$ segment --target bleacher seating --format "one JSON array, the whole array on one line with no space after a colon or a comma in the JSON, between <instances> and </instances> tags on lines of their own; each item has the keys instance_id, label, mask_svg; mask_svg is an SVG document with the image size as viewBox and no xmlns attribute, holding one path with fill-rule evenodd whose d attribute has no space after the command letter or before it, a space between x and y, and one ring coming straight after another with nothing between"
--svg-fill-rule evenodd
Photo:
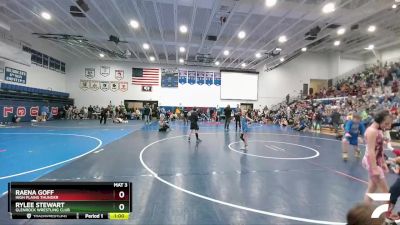
<instances>
[{"instance_id":1,"label":"bleacher seating","mask_svg":"<svg viewBox=\"0 0 400 225\"><path fill-rule=\"evenodd\" d=\"M43 89L35 88L24 86L11 84L5 83L1 83L0 89L4 91L10 91L27 93L35 95L51 96L63 98L67 98L69 97L69 93L54 91Z\"/></svg>"}]
</instances>

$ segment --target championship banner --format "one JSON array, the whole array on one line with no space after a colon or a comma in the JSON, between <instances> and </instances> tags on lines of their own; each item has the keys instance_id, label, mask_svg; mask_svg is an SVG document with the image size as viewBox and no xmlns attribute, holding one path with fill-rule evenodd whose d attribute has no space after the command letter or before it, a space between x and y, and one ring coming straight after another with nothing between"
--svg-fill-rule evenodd
<instances>
[{"instance_id":1,"label":"championship banner","mask_svg":"<svg viewBox=\"0 0 400 225\"><path fill-rule=\"evenodd\" d=\"M213 72L206 72L205 77L205 83L209 86L211 86L213 84L213 80L214 74Z\"/></svg>"},{"instance_id":2,"label":"championship banner","mask_svg":"<svg viewBox=\"0 0 400 225\"><path fill-rule=\"evenodd\" d=\"M214 85L219 86L221 85L221 73L219 72L214 72Z\"/></svg>"},{"instance_id":3,"label":"championship banner","mask_svg":"<svg viewBox=\"0 0 400 225\"><path fill-rule=\"evenodd\" d=\"M128 89L128 82L119 82L119 90L123 92L126 92Z\"/></svg>"},{"instance_id":4,"label":"championship banner","mask_svg":"<svg viewBox=\"0 0 400 225\"><path fill-rule=\"evenodd\" d=\"M85 68L85 77L87 77L89 79L93 79L95 76L95 69L93 68Z\"/></svg>"},{"instance_id":5,"label":"championship banner","mask_svg":"<svg viewBox=\"0 0 400 225\"><path fill-rule=\"evenodd\" d=\"M108 81L100 81L100 89L105 92L106 91L108 91L110 87L110 85Z\"/></svg>"},{"instance_id":6,"label":"championship banner","mask_svg":"<svg viewBox=\"0 0 400 225\"><path fill-rule=\"evenodd\" d=\"M197 71L197 84L199 85L203 85L205 81L205 72L199 71Z\"/></svg>"},{"instance_id":7,"label":"championship banner","mask_svg":"<svg viewBox=\"0 0 400 225\"><path fill-rule=\"evenodd\" d=\"M179 83L181 84L185 84L187 83L188 71L186 70L179 70Z\"/></svg>"},{"instance_id":8,"label":"championship banner","mask_svg":"<svg viewBox=\"0 0 400 225\"><path fill-rule=\"evenodd\" d=\"M90 87L90 82L87 80L80 80L80 88L85 91L89 89Z\"/></svg>"},{"instance_id":9,"label":"championship banner","mask_svg":"<svg viewBox=\"0 0 400 225\"><path fill-rule=\"evenodd\" d=\"M161 72L161 87L178 87L178 79L179 81L178 71L175 67L174 69L162 69Z\"/></svg>"},{"instance_id":10,"label":"championship banner","mask_svg":"<svg viewBox=\"0 0 400 225\"><path fill-rule=\"evenodd\" d=\"M124 79L124 70L115 70L115 78L116 80L120 80Z\"/></svg>"},{"instance_id":11,"label":"championship banner","mask_svg":"<svg viewBox=\"0 0 400 225\"><path fill-rule=\"evenodd\" d=\"M95 91L99 89L100 87L100 82L97 80L91 80L90 83L90 89Z\"/></svg>"},{"instance_id":12,"label":"championship banner","mask_svg":"<svg viewBox=\"0 0 400 225\"><path fill-rule=\"evenodd\" d=\"M191 86L192 85L196 83L196 71L188 71L188 82Z\"/></svg>"},{"instance_id":13,"label":"championship banner","mask_svg":"<svg viewBox=\"0 0 400 225\"><path fill-rule=\"evenodd\" d=\"M114 92L115 92L119 89L118 84L120 82L112 81L110 83L110 90Z\"/></svg>"},{"instance_id":14,"label":"championship banner","mask_svg":"<svg viewBox=\"0 0 400 225\"><path fill-rule=\"evenodd\" d=\"M100 69L100 74L105 77L110 75L110 67L108 66L101 66Z\"/></svg>"},{"instance_id":15,"label":"championship banner","mask_svg":"<svg viewBox=\"0 0 400 225\"><path fill-rule=\"evenodd\" d=\"M142 91L145 92L152 92L152 86L142 86Z\"/></svg>"},{"instance_id":16,"label":"championship banner","mask_svg":"<svg viewBox=\"0 0 400 225\"><path fill-rule=\"evenodd\" d=\"M5 67L5 73L4 80L16 83L26 84L27 74L27 72L12 68L8 67Z\"/></svg>"}]
</instances>

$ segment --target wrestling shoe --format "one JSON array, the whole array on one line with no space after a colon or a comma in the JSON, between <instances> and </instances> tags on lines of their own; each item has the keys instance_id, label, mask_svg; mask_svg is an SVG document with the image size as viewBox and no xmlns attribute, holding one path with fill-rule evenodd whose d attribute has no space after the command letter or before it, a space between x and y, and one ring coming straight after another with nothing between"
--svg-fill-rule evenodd
<instances>
[{"instance_id":1,"label":"wrestling shoe","mask_svg":"<svg viewBox=\"0 0 400 225\"><path fill-rule=\"evenodd\" d=\"M361 151L359 150L355 150L354 154L355 158L359 159L361 156Z\"/></svg>"},{"instance_id":2,"label":"wrestling shoe","mask_svg":"<svg viewBox=\"0 0 400 225\"><path fill-rule=\"evenodd\" d=\"M392 211L394 206L391 204L390 203L389 209L385 214L385 223L388 224L396 224L396 221L399 220L400 220L400 216L397 214L393 214Z\"/></svg>"},{"instance_id":3,"label":"wrestling shoe","mask_svg":"<svg viewBox=\"0 0 400 225\"><path fill-rule=\"evenodd\" d=\"M343 160L347 161L348 159L348 153L342 153L342 156Z\"/></svg>"}]
</instances>

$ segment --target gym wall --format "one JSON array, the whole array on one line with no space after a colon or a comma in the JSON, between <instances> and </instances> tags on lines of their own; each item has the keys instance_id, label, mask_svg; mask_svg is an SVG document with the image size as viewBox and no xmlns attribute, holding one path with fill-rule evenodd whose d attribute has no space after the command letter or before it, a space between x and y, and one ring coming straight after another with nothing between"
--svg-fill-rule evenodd
<instances>
[{"instance_id":1,"label":"gym wall","mask_svg":"<svg viewBox=\"0 0 400 225\"><path fill-rule=\"evenodd\" d=\"M68 76L67 85L67 90L75 100L76 106L96 105L103 106L108 105L110 101L114 104L120 104L125 100L141 100L158 101L160 106L187 106L208 107L225 106L228 104L235 105L244 101L229 101L220 99L220 86L213 85L209 86L205 84L201 85L195 84L179 84L177 88L165 88L160 85L152 87L152 92L146 92L142 91L142 86L131 84L132 76L132 68L169 68L155 64L142 64L126 62L121 62L101 60L95 61L88 60L86 61L81 61L72 65L71 70ZM128 90L124 92L119 90L114 92L110 90L105 91L99 90L94 91L89 89L84 91L80 86L80 80L90 80L85 77L85 68L95 68L95 77L91 80L109 81L117 81L115 77L115 70L124 70L124 77L121 82L128 82ZM219 71L212 68L204 68L198 67L190 68L182 66L181 69L192 69L197 71L214 72ZM110 67L110 75L106 76L102 76L99 71L101 66L106 66Z\"/></svg>"},{"instance_id":2,"label":"gym wall","mask_svg":"<svg viewBox=\"0 0 400 225\"><path fill-rule=\"evenodd\" d=\"M29 31L15 29L6 35L9 38L16 37L16 39L25 42L22 44L62 61L66 63L66 73L64 74L32 64L30 60L30 54L22 51L22 47L15 43L11 43L7 40L0 40L3 44L13 46L9 48L1 48L2 51L12 51L12 49L21 49L17 55L15 52L7 52L0 54L0 56L20 55L21 59L12 59L12 61L0 58L1 64L2 66L4 62L4 67L8 67L27 72L26 84L17 83L4 81L4 72L0 76L0 82L8 83L36 88L46 89L50 89L54 91L66 92L66 86L69 63L73 57L67 54L58 48L56 48L52 42L42 40L32 35ZM25 61L27 65L15 62L13 61Z\"/></svg>"}]
</instances>

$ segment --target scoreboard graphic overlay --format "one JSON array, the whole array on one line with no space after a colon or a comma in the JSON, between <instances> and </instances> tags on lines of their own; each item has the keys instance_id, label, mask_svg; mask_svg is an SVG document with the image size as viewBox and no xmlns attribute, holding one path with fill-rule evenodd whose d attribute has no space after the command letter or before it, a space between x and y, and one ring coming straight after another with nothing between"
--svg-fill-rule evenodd
<instances>
[{"instance_id":1,"label":"scoreboard graphic overlay","mask_svg":"<svg viewBox=\"0 0 400 225\"><path fill-rule=\"evenodd\" d=\"M12 219L97 219L128 220L132 209L132 183L128 182L10 182L8 194L9 201L8 210Z\"/></svg>"}]
</instances>

